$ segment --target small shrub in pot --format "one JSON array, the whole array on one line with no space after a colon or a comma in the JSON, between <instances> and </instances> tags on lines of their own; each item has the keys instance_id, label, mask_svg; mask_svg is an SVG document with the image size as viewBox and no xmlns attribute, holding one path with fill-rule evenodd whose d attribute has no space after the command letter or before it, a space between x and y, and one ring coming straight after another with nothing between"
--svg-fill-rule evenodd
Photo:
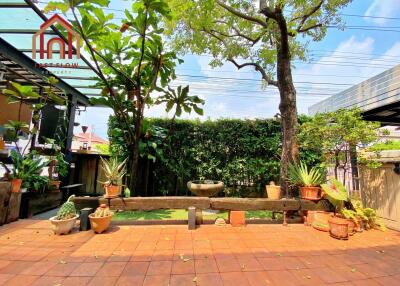
<instances>
[{"instance_id":1,"label":"small shrub in pot","mask_svg":"<svg viewBox=\"0 0 400 286\"><path fill-rule=\"evenodd\" d=\"M295 185L300 187L300 191L302 199L317 200L320 198L320 193L321 191L320 186L322 182L323 184L324 179L322 174L316 167L312 167L310 170L304 162L300 162L299 164L293 164L289 165L288 174L288 178L291 183Z\"/></svg>"}]
</instances>

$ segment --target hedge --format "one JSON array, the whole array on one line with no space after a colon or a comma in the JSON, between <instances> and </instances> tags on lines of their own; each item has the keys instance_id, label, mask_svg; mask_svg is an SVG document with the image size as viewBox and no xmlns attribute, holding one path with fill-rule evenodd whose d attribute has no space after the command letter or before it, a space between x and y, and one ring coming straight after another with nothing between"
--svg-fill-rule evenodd
<instances>
[{"instance_id":1,"label":"hedge","mask_svg":"<svg viewBox=\"0 0 400 286\"><path fill-rule=\"evenodd\" d=\"M202 122L195 120L178 120L171 126L169 120L161 119L147 119L144 128L142 141L141 180L135 194L144 196L153 195L189 195L186 185L189 180L204 179L221 180L226 184L225 196L263 196L265 185L271 180L277 181L279 176L281 145L281 129L279 120L269 119L246 120L232 119L209 120ZM111 144L111 153L123 157L128 155L121 132L118 128L118 123L111 117L109 121L109 136ZM301 157L309 164L321 163L322 156L314 151L301 150ZM305 117L300 117L300 122L308 119Z\"/></svg>"}]
</instances>

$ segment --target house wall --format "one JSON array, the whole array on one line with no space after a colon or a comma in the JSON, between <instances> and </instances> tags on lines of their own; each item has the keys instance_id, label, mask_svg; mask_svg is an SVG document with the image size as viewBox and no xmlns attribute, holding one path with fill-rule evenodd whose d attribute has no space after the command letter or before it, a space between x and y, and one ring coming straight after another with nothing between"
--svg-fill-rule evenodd
<instances>
[{"instance_id":1,"label":"house wall","mask_svg":"<svg viewBox=\"0 0 400 286\"><path fill-rule=\"evenodd\" d=\"M0 95L0 125L4 125L4 124L8 123L9 120L18 120L18 116L20 105L21 104L16 103L12 104L8 104L7 99L7 97L1 94ZM32 110L30 109L29 105L23 104L21 106L21 117L20 121L23 121L29 124L31 121Z\"/></svg>"}]
</instances>

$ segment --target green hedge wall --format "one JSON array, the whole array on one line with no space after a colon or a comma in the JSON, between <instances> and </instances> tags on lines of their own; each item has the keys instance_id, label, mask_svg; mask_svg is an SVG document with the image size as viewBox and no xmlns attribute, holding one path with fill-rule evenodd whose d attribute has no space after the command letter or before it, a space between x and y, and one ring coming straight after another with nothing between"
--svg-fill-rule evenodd
<instances>
[{"instance_id":1,"label":"green hedge wall","mask_svg":"<svg viewBox=\"0 0 400 286\"><path fill-rule=\"evenodd\" d=\"M146 132L142 140L143 142L150 141L149 146L156 142L157 148L152 151L147 148L144 152L141 164L142 179L137 195L189 195L186 186L187 181L198 179L222 180L226 184L225 195L230 196L262 196L265 184L272 180L277 181L279 176L281 145L281 129L279 120L268 119L252 120L222 119L221 120L201 122L197 120L179 120L174 123L171 130L166 138L161 140L152 139L154 132ZM116 131L118 123L110 117L109 134L111 145L111 152L117 155L125 156L123 141ZM147 130L151 130L151 126L163 127L166 135L170 127L170 121L163 119L148 119L145 125ZM301 157L308 163L313 165L321 162L321 154L301 149ZM156 160L147 160L146 152L151 153L150 157L156 156ZM301 117L300 122L308 119L305 117Z\"/></svg>"}]
</instances>

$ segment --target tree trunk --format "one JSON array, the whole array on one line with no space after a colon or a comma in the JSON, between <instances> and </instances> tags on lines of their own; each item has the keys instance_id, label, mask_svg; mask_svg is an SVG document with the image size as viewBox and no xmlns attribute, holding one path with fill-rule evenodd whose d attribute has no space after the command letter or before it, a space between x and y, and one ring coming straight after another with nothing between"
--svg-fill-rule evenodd
<instances>
[{"instance_id":1,"label":"tree trunk","mask_svg":"<svg viewBox=\"0 0 400 286\"><path fill-rule=\"evenodd\" d=\"M288 165L293 161L297 161L298 157L297 130L297 125L298 121L297 117L296 96L296 91L293 82L291 67L291 59L289 46L287 26L284 16L280 12L277 17L277 22L280 30L279 39L277 46L277 69L278 87L280 94L280 103L279 108L282 120L282 134L283 132L280 177L281 188L288 197L288 180L287 182Z\"/></svg>"}]
</instances>

